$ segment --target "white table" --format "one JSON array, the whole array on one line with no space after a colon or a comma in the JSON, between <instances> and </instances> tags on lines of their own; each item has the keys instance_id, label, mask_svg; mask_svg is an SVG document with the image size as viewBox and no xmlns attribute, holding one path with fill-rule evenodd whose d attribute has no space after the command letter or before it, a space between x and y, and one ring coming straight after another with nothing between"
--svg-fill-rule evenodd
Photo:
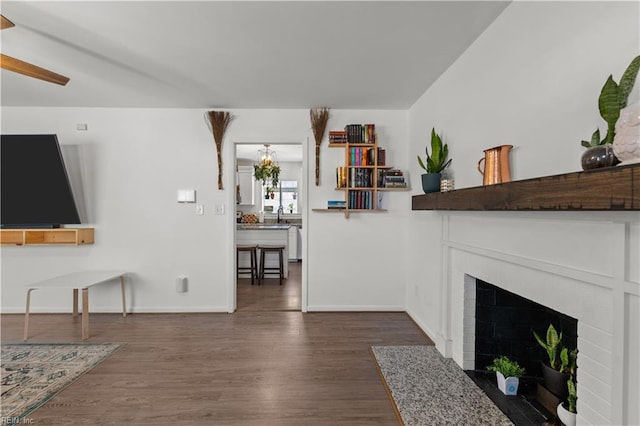
<instances>
[{"instance_id":1,"label":"white table","mask_svg":"<svg viewBox=\"0 0 640 426\"><path fill-rule=\"evenodd\" d=\"M126 272L120 271L82 271L68 274L30 284L26 286L27 290L24 333L24 340L26 341L28 337L28 332L30 301L31 292L35 290L52 288L69 289L73 289L73 317L78 317L78 291L82 289L82 340L86 340L89 336L89 306L88 291L90 287L105 283L120 278L122 297L123 317L126 317L125 283L124 279Z\"/></svg>"}]
</instances>

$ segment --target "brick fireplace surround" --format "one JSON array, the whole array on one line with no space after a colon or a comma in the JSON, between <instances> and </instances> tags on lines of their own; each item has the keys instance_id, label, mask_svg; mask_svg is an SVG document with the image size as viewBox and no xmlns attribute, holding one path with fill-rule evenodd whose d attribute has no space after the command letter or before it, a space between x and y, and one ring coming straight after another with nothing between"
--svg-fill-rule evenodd
<instances>
[{"instance_id":1,"label":"brick fireplace surround","mask_svg":"<svg viewBox=\"0 0 640 426\"><path fill-rule=\"evenodd\" d=\"M510 212L460 212L443 214L443 266L442 295L444 304L451 308L443 314L441 327L442 339L437 339L441 352L451 357L464 369L474 369L474 339L475 277L575 318L578 322L578 424L638 424L640 420L640 366L640 290L640 223L637 213L615 212L556 213Z\"/></svg>"}]
</instances>

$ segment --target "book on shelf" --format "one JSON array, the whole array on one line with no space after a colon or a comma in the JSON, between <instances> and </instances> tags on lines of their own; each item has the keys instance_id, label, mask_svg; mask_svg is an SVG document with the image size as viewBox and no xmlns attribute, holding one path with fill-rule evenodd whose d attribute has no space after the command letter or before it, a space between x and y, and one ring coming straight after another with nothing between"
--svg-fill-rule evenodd
<instances>
[{"instance_id":1,"label":"book on shelf","mask_svg":"<svg viewBox=\"0 0 640 426\"><path fill-rule=\"evenodd\" d=\"M374 196L373 191L369 190L350 190L348 197L348 203L349 209L360 210L370 210L374 208Z\"/></svg>"},{"instance_id":2,"label":"book on shelf","mask_svg":"<svg viewBox=\"0 0 640 426\"><path fill-rule=\"evenodd\" d=\"M378 148L378 166L385 166L386 164L386 150L383 148Z\"/></svg>"},{"instance_id":3,"label":"book on shelf","mask_svg":"<svg viewBox=\"0 0 640 426\"><path fill-rule=\"evenodd\" d=\"M336 187L339 188L344 188L347 186L348 176L348 167L343 166L339 166L337 167L336 168Z\"/></svg>"},{"instance_id":4,"label":"book on shelf","mask_svg":"<svg viewBox=\"0 0 640 426\"><path fill-rule=\"evenodd\" d=\"M327 203L327 208L330 209L345 209L346 207L346 201L342 200L328 200Z\"/></svg>"},{"instance_id":5,"label":"book on shelf","mask_svg":"<svg viewBox=\"0 0 640 426\"><path fill-rule=\"evenodd\" d=\"M345 143L348 141L347 136L347 131L330 131L329 134L329 143L333 144L340 143Z\"/></svg>"}]
</instances>

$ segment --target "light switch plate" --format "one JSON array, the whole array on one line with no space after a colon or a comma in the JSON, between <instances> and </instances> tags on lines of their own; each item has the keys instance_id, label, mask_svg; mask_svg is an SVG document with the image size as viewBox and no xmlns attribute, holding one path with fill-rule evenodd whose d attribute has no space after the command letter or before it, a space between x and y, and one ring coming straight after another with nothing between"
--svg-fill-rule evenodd
<instances>
[{"instance_id":1,"label":"light switch plate","mask_svg":"<svg viewBox=\"0 0 640 426\"><path fill-rule=\"evenodd\" d=\"M196 207L196 215L204 215L204 205L200 204L197 204Z\"/></svg>"}]
</instances>

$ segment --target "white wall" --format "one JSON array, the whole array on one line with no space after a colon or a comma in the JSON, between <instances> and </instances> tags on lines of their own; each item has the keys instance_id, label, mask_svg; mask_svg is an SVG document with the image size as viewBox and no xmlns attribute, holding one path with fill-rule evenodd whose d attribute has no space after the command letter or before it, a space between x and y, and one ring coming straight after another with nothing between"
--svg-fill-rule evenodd
<instances>
[{"instance_id":1,"label":"white wall","mask_svg":"<svg viewBox=\"0 0 640 426\"><path fill-rule=\"evenodd\" d=\"M232 214L234 165L231 145L237 142L314 142L310 127L308 110L237 110L225 137L224 154L224 191L217 190L217 162L213 138L204 120L204 110L186 109L34 108L2 107L2 133L57 133L62 146L77 145L78 161L69 164L70 174L80 174L88 226L95 227L95 244L84 246L2 246L2 312L23 312L25 292L21 285L79 269L123 269L131 272L129 301L134 312L207 311L227 311L231 300L233 251ZM400 251L383 250L387 247L402 247L405 243L403 232L380 231L384 224L407 214L408 193L392 195L392 210L386 215L363 215L347 220L342 216L311 213L305 227L313 246L306 259L310 269L308 305L325 309L404 309L404 281L393 272L378 273L373 266L402 259ZM332 111L329 128L340 128L352 122L376 122L391 160L406 160L406 112L382 111ZM344 159L340 152L328 149L326 138L322 148L322 185L317 187L311 182L306 206L324 207L327 199L340 195L334 189L333 170ZM31 301L35 312L70 312L70 296L54 292L35 292ZM91 308L98 311L118 311L118 293L115 288L92 289ZM194 205L176 203L177 189L196 189L198 203L205 206L205 216L196 216ZM189 276L189 292L182 294L175 293L175 278L180 275ZM214 215L215 204L226 204L225 216ZM314 172L313 148L309 150L310 177ZM76 123L87 123L88 132L76 131ZM354 254L350 261L345 260L345 249ZM362 265L371 265L367 272Z\"/></svg>"},{"instance_id":2,"label":"white wall","mask_svg":"<svg viewBox=\"0 0 640 426\"><path fill-rule=\"evenodd\" d=\"M304 258L309 260L309 310L405 310L405 281L404 270L406 238L406 224L410 203L409 192L384 193L387 213L352 213L348 220L340 213L309 212L308 255ZM349 123L375 123L380 146L386 148L387 164L407 170L407 113L402 111L333 111L327 130L339 130ZM314 182L315 158L314 149L309 150L309 173L311 177L310 185L312 196L307 205L308 210L326 208L328 200L344 200L344 192L336 190L335 167L344 164L344 150L339 148L327 148L326 141L322 144L320 186L316 187Z\"/></svg>"},{"instance_id":3,"label":"white wall","mask_svg":"<svg viewBox=\"0 0 640 426\"><path fill-rule=\"evenodd\" d=\"M475 167L484 149L503 144L515 145L511 156L512 179L517 180L580 170L581 140L588 139L598 125L601 130L607 126L598 114L597 97L609 73L617 80L629 63L640 51L639 2L513 2L409 111L410 162L412 175L417 178L421 172L415 161L415 154L423 154L432 125L449 145L456 188L482 185L482 178ZM535 252L557 247L555 241L573 242L570 249L588 256L586 263L599 261L601 252L616 247L619 255L621 248L607 241L596 240L588 250L578 242L585 240L578 226L566 226L567 217L562 213L539 213L533 216L555 231L542 240L514 213L469 213L457 215L424 211L411 213L409 217L407 307L409 313L435 341L443 353L453 356L461 343L455 329L458 312L449 311L456 295L452 293L446 266L452 253L444 241L448 241L452 217L456 218L455 224L471 221L484 235L478 250L510 252L513 233L517 232L518 247L532 247ZM594 400L584 394L578 408L583 423L597 423L603 419L615 424L633 420L639 423L637 408L639 400L637 367L622 371L615 368L617 360L637 364L639 347L638 335L626 340L630 330L637 330L637 308L639 299L638 260L629 255L633 265L624 279L617 270L605 303L615 303L611 341L607 348L614 361L607 381L610 393L606 399L607 412L590 411L585 402ZM598 217L597 233L622 226L631 251L637 255L639 215L634 213L623 218L612 214L610 219ZM615 381L628 374L627 393ZM637 84L630 100L639 100ZM414 184L414 194L420 193L419 186ZM463 243L458 249L467 252Z\"/></svg>"}]
</instances>

